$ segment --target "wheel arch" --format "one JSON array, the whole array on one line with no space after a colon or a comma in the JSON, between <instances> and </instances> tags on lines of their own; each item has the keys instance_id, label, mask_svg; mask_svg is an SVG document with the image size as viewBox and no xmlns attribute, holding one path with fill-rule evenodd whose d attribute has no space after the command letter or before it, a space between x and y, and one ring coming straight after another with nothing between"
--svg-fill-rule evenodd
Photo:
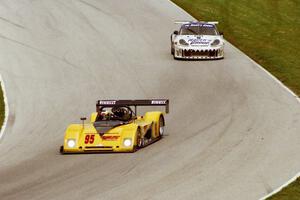
<instances>
[{"instance_id":1,"label":"wheel arch","mask_svg":"<svg viewBox=\"0 0 300 200\"><path fill-rule=\"evenodd\" d=\"M155 123L155 134L156 136L159 132L159 122L161 117L163 121L163 126L165 126L165 122L164 115L163 113L159 111L154 111L156 112L147 112L144 117L144 118L146 121L150 121Z\"/></svg>"},{"instance_id":2,"label":"wheel arch","mask_svg":"<svg viewBox=\"0 0 300 200\"><path fill-rule=\"evenodd\" d=\"M163 113L159 111L155 111L153 112L146 112L144 116L144 120L149 121L155 122L159 122L160 117L162 116L164 120L164 118Z\"/></svg>"}]
</instances>

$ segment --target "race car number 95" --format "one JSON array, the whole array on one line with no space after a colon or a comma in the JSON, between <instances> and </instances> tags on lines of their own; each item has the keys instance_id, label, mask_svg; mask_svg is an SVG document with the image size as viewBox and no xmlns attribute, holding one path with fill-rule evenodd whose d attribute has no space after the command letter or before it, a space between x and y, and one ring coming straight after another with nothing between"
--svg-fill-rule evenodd
<instances>
[{"instance_id":1,"label":"race car number 95","mask_svg":"<svg viewBox=\"0 0 300 200\"><path fill-rule=\"evenodd\" d=\"M85 144L89 144L87 143L93 144L94 142L94 136L96 135L86 135L85 138Z\"/></svg>"}]
</instances>

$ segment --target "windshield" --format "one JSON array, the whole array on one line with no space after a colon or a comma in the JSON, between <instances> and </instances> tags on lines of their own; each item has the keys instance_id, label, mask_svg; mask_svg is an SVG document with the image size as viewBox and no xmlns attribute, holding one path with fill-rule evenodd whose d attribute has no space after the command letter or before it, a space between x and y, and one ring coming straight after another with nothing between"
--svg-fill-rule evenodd
<instances>
[{"instance_id":1,"label":"windshield","mask_svg":"<svg viewBox=\"0 0 300 200\"><path fill-rule=\"evenodd\" d=\"M96 121L110 121L114 120L121 121L128 121L132 119L135 114L134 113L130 107L126 106L115 106L113 107L102 107L99 109Z\"/></svg>"},{"instance_id":2,"label":"windshield","mask_svg":"<svg viewBox=\"0 0 300 200\"><path fill-rule=\"evenodd\" d=\"M217 32L216 27L212 24L186 24L182 26L180 30L180 35L218 35L218 30Z\"/></svg>"}]
</instances>

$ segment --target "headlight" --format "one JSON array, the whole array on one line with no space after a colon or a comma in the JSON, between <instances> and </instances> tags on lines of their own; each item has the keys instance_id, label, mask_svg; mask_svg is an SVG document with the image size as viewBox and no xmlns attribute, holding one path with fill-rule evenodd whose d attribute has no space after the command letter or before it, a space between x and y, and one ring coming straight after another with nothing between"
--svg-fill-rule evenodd
<instances>
[{"instance_id":1,"label":"headlight","mask_svg":"<svg viewBox=\"0 0 300 200\"><path fill-rule=\"evenodd\" d=\"M67 139L67 144L69 148L74 148L76 144L75 139L69 139L68 141Z\"/></svg>"},{"instance_id":2,"label":"headlight","mask_svg":"<svg viewBox=\"0 0 300 200\"><path fill-rule=\"evenodd\" d=\"M189 45L184 39L180 39L179 42L180 45L188 46Z\"/></svg>"},{"instance_id":3,"label":"headlight","mask_svg":"<svg viewBox=\"0 0 300 200\"><path fill-rule=\"evenodd\" d=\"M128 147L132 145L132 140L128 138L129 139L124 139L123 143L125 147Z\"/></svg>"},{"instance_id":4,"label":"headlight","mask_svg":"<svg viewBox=\"0 0 300 200\"><path fill-rule=\"evenodd\" d=\"M222 42L218 39L215 39L211 44L211 46L216 46L220 44Z\"/></svg>"}]
</instances>

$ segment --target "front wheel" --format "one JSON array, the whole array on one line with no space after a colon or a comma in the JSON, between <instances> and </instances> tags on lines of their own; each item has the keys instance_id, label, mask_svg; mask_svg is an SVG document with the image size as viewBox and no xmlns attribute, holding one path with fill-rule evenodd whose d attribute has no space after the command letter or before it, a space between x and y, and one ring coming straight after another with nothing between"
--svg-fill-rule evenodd
<instances>
[{"instance_id":1,"label":"front wheel","mask_svg":"<svg viewBox=\"0 0 300 200\"><path fill-rule=\"evenodd\" d=\"M64 148L65 147L61 146L59 152L61 153L59 154L64 154Z\"/></svg>"},{"instance_id":2,"label":"front wheel","mask_svg":"<svg viewBox=\"0 0 300 200\"><path fill-rule=\"evenodd\" d=\"M137 137L136 142L137 146L136 144L137 148L142 148L144 146L144 142L142 136L141 135L141 131L139 128L137 131Z\"/></svg>"}]
</instances>

